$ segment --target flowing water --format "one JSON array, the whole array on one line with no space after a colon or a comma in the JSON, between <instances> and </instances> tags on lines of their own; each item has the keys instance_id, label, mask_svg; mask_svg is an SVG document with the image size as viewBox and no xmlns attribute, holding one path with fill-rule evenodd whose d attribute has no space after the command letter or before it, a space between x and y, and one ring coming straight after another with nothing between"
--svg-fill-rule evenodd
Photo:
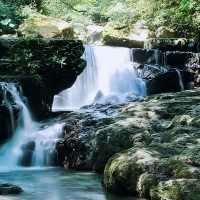
<instances>
[{"instance_id":1,"label":"flowing water","mask_svg":"<svg viewBox=\"0 0 200 200\"><path fill-rule=\"evenodd\" d=\"M27 107L24 102L24 100L21 94L20 90L15 84L11 83L1 83L1 84L4 88L5 93L10 95L11 96L9 99L7 95L4 96L4 100L6 103L6 105L9 105L10 115L11 121L13 121L13 112L11 104L13 103L17 105L20 109L19 114L16 130L14 131L14 135L11 140L8 141L0 150L0 158L1 168L2 166L6 167L10 167L17 166L18 159L21 153L21 152L20 148L23 143L26 136L28 134L32 133L35 128L35 124L32 119L29 111Z\"/></svg>"},{"instance_id":2,"label":"flowing water","mask_svg":"<svg viewBox=\"0 0 200 200\"><path fill-rule=\"evenodd\" d=\"M32 118L29 110L25 102L25 100L20 89L16 84L12 83L0 83L2 89L4 93L3 98L4 103L9 109L10 116L12 129L14 129L14 114L13 107L16 106L19 108L19 111L16 130L15 128L14 132L13 137L5 144L0 148L0 168L8 168L12 169L18 167L20 159L23 157L23 146L32 142L35 144L34 153L32 157L32 166L45 166L51 163L49 159L51 153L55 148L56 143L58 136L62 133L62 129L64 124L60 123L54 124L48 124L44 127L41 127L41 124L35 122Z\"/></svg>"},{"instance_id":3,"label":"flowing water","mask_svg":"<svg viewBox=\"0 0 200 200\"><path fill-rule=\"evenodd\" d=\"M120 103L125 101L130 96L145 96L146 92L145 88L145 84L142 80L138 78L133 66L131 52L131 50L127 48L116 47L100 46L85 46L85 52L84 57L87 62L87 66L81 75L77 79L74 85L70 89L66 90L59 94L54 97L53 111L60 110L70 110L77 109L83 106L95 103Z\"/></svg>"},{"instance_id":4,"label":"flowing water","mask_svg":"<svg viewBox=\"0 0 200 200\"><path fill-rule=\"evenodd\" d=\"M18 185L26 191L19 196L1 196L0 200L32 200L37 199L64 200L128 200L134 198L125 198L113 196L104 193L99 177L92 173L67 172L60 169L50 169L45 167L51 165L51 154L54 153L56 143L59 136L61 135L64 124L60 123L49 124L43 125L34 121L28 108L25 100L20 89L16 84L10 83L0 83L0 85L4 92L3 100L9 111L10 118L13 136L7 143L0 148L0 183L6 183L7 182ZM69 89L56 96L54 100L53 110L71 110L79 108L86 105L98 103L120 103L126 101L130 97L145 96L145 85L143 81L137 77L132 64L130 50L126 48L103 47L86 46L84 57L87 61L87 66L83 73L78 78L74 85ZM26 169L19 167L19 161L23 159L24 153L24 149L29 148L31 143L33 153L28 155L31 166L39 166L43 168L28 168ZM13 104L19 108L17 124L15 127Z\"/></svg>"},{"instance_id":5,"label":"flowing water","mask_svg":"<svg viewBox=\"0 0 200 200\"><path fill-rule=\"evenodd\" d=\"M0 196L0 200L62 200L138 200L131 197L132 198L126 197L117 197L110 194L106 194L102 188L101 181L100 177L93 173L85 172L76 172L66 171L59 169L48 168L44 169L34 169L15 171L0 172L0 183L9 182L21 186L25 192L18 196Z\"/></svg>"}]
</instances>

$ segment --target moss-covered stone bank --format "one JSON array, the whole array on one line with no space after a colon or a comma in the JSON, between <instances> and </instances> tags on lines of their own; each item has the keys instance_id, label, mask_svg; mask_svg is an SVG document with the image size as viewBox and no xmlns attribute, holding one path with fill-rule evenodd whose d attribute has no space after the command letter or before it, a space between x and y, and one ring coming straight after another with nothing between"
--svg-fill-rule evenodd
<instances>
[{"instance_id":1,"label":"moss-covered stone bank","mask_svg":"<svg viewBox=\"0 0 200 200\"><path fill-rule=\"evenodd\" d=\"M57 39L36 39L0 39L0 81L15 82L19 82L23 89L24 94L28 99L30 106L34 112L39 116L43 115L51 109L53 98L54 95L63 90L70 87L75 81L77 76L81 73L85 66L85 61L81 59L81 57L84 51L84 47L80 41Z\"/></svg>"}]
</instances>

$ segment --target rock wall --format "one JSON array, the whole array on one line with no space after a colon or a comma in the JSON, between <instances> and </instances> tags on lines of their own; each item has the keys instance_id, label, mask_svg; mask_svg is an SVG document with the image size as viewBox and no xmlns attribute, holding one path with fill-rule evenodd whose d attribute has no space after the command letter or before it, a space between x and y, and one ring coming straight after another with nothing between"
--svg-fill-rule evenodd
<instances>
[{"instance_id":1,"label":"rock wall","mask_svg":"<svg viewBox=\"0 0 200 200\"><path fill-rule=\"evenodd\" d=\"M0 81L13 82L18 82L22 87L24 94L28 99L31 108L36 117L41 117L50 111L52 105L53 97L56 94L67 88L71 87L77 77L83 70L87 62L81 59L84 51L84 47L80 41L57 39L36 39L0 39Z\"/></svg>"},{"instance_id":2,"label":"rock wall","mask_svg":"<svg viewBox=\"0 0 200 200\"><path fill-rule=\"evenodd\" d=\"M139 76L147 81L147 94L155 94L165 92L176 92L181 90L180 81L182 81L184 86L184 89L190 89L194 87L199 87L200 83L199 73L200 63L200 54L198 53L187 52L179 51L168 51L164 52L158 49L141 49L135 48L137 49L132 49L133 60L134 62L134 66L138 72ZM181 76L181 80L179 76L178 71L180 72Z\"/></svg>"}]
</instances>

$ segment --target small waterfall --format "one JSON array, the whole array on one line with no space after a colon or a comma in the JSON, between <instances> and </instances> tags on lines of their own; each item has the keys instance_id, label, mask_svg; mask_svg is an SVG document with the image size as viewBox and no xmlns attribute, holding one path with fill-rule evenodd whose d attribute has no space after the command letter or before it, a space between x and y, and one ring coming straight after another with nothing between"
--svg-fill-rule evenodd
<instances>
[{"instance_id":1,"label":"small waterfall","mask_svg":"<svg viewBox=\"0 0 200 200\"><path fill-rule=\"evenodd\" d=\"M185 88L184 87L184 85L182 77L180 70L176 69L176 70L178 77L180 89L182 92Z\"/></svg>"},{"instance_id":2,"label":"small waterfall","mask_svg":"<svg viewBox=\"0 0 200 200\"><path fill-rule=\"evenodd\" d=\"M17 124L16 130L14 131L14 135L11 140L6 143L0 150L0 160L1 166L5 164L7 166L16 166L18 161L19 155L20 157L21 152L20 148L23 143L23 139L25 138L27 134L30 134L34 129L35 124L32 119L29 111L27 107L24 102L20 92L16 85L12 83L0 83L3 88L5 94L9 93L11 95L12 99L17 106L19 107L20 111ZM7 95L4 95L4 100L9 107L11 118L12 123L14 124L13 113L12 107L10 99L7 98Z\"/></svg>"},{"instance_id":3,"label":"small waterfall","mask_svg":"<svg viewBox=\"0 0 200 200\"><path fill-rule=\"evenodd\" d=\"M48 125L48 127L42 127L41 129L41 124L34 122L32 118L29 110L27 106L24 101L24 98L21 91L17 85L13 83L0 83L3 93L4 91L3 100L4 104L8 106L10 114L11 121L14 125L14 119L13 114L14 116L13 106L17 106L19 109L18 119L16 124L17 124L16 128L12 125L14 133L12 138L5 144L0 148L0 167L10 168L17 167L20 163L24 158L24 154L28 155L28 159L31 159L30 165L38 166L42 166L48 164L45 160L52 151L55 150L55 146L57 139L62 132L63 124L58 124ZM26 153L31 151L29 146L32 141L34 148L32 149L33 157L29 154ZM26 150L26 146L28 147ZM50 163L50 161L47 162Z\"/></svg>"},{"instance_id":4,"label":"small waterfall","mask_svg":"<svg viewBox=\"0 0 200 200\"><path fill-rule=\"evenodd\" d=\"M32 161L32 165L35 166L49 166L54 165L54 161L58 159L55 158L57 158L56 145L59 137L61 136L64 124L62 123L58 124L54 124L52 127L51 125L45 128L38 131L36 135L35 133L31 139L34 141L35 141L35 148Z\"/></svg>"},{"instance_id":5,"label":"small waterfall","mask_svg":"<svg viewBox=\"0 0 200 200\"><path fill-rule=\"evenodd\" d=\"M137 73L135 72L131 58L131 50L127 48L116 47L100 46L85 46L85 52L84 57L87 62L87 67L83 72L78 78L73 86L69 89L64 91L58 95L55 96L53 106L53 111L60 110L70 110L77 109L85 105L88 105L94 103L117 103L124 102L129 95L134 96L145 96L146 92L145 88L145 84L142 80L137 77Z\"/></svg>"}]
</instances>

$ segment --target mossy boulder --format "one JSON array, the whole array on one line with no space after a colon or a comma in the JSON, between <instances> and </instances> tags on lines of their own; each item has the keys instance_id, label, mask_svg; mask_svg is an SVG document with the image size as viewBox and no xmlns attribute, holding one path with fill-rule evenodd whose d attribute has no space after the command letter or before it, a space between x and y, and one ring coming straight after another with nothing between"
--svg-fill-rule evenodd
<instances>
[{"instance_id":1,"label":"mossy boulder","mask_svg":"<svg viewBox=\"0 0 200 200\"><path fill-rule=\"evenodd\" d=\"M104 184L107 190L112 192L121 193L127 193L136 194L137 192L137 185L140 175L144 173L146 171L152 171L156 162L158 162L160 158L160 154L157 152L146 148L138 149L133 148L129 150L118 154L117 154L110 159L107 164L105 168L104 175Z\"/></svg>"},{"instance_id":2,"label":"mossy boulder","mask_svg":"<svg viewBox=\"0 0 200 200\"><path fill-rule=\"evenodd\" d=\"M155 174L151 174L146 172L147 173L144 173L139 177L137 185L137 192L140 198L141 197L150 198L150 191L152 187L157 185L158 183L158 178Z\"/></svg>"}]
</instances>

